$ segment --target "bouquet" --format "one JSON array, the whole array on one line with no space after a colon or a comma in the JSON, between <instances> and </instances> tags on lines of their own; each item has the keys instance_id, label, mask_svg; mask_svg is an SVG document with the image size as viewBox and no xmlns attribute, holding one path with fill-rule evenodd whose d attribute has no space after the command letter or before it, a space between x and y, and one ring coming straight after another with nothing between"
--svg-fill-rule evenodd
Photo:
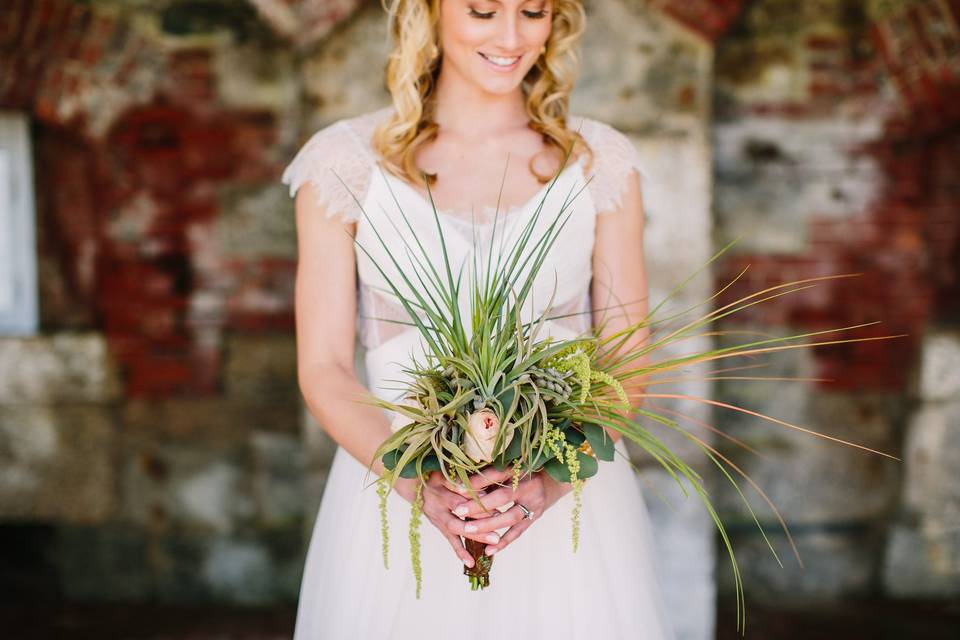
<instances>
[{"instance_id":1,"label":"bouquet","mask_svg":"<svg viewBox=\"0 0 960 640\"><path fill-rule=\"evenodd\" d=\"M606 322L578 337L562 340L539 336L552 308L524 319L523 312L542 263L570 216L568 201L546 223L542 232L535 233L546 199L545 195L511 246L494 253L492 240L486 254L453 270L435 205L433 213L443 250L441 256L428 256L414 234L400 235L415 270L406 274L388 248L380 230L373 229L399 276L393 280L358 241L357 246L374 262L425 344L425 359L406 364L397 403L374 398L370 403L394 412L393 433L378 448L371 463L379 458L387 471L378 479L385 568L388 544L386 499L398 477L420 479L409 522L412 560L418 599L422 584L418 532L423 487L430 472L439 472L452 484L464 485L474 499L478 498L467 477L491 466L501 472L511 467L513 487L526 475L543 470L558 482L573 484L572 549L578 550L582 482L600 471L600 461L614 460L614 441L609 432L618 432L649 454L677 480L686 495L685 478L713 517L732 562L736 587L739 623L743 591L730 540L708 496L702 475L665 445L650 426L674 430L692 441L740 492L739 485L723 463L747 479L772 504L753 482L719 451L663 413L633 406L647 397L671 397L646 391L662 377L692 364L794 348L895 337L889 336L780 345L819 334L852 329L863 325L746 342L733 347L658 359L664 345L701 335L710 323L752 305L813 286L815 281L856 275L850 274L812 278L769 287L674 327L667 324L672 318L655 318L659 309L697 273L691 275L638 323L610 335L603 335ZM465 545L475 560L473 567L463 566L473 590L489 587L492 558L483 554L483 544L467 539ZM702 398L693 398L889 457L893 456L742 408ZM625 347L639 331L650 331L640 347ZM469 316L461 312L461 295L467 295ZM697 271L701 271L734 243L729 243ZM410 224L401 208L398 212L409 229ZM546 188L549 195L560 171ZM783 519L776 514L793 544ZM751 507L754 521L764 531Z\"/></svg>"}]
</instances>

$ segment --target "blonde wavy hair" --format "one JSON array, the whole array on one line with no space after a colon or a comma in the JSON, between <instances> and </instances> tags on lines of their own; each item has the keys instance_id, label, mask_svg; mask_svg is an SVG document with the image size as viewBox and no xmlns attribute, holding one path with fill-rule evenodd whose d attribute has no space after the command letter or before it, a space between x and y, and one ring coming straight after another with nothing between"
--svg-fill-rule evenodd
<instances>
[{"instance_id":1,"label":"blonde wavy hair","mask_svg":"<svg viewBox=\"0 0 960 640\"><path fill-rule=\"evenodd\" d=\"M430 186L435 185L438 176L421 171L415 163L415 154L422 145L436 138L439 126L434 119L436 100L435 89L442 57L439 39L440 0L381 0L381 5L388 14L388 30L393 44L386 68L386 85L392 97L394 113L377 127L371 143L382 159L385 170L414 184L422 184L424 174ZM584 150L588 155L587 171L593 165L593 152L581 134L566 128L570 97L579 68L578 43L587 22L581 0L552 0L551 32L546 43L546 49L522 81L530 128L540 133L548 148L557 148L563 158L571 147L571 159ZM541 174L534 170L532 158L528 164L530 171L543 184L554 176Z\"/></svg>"}]
</instances>

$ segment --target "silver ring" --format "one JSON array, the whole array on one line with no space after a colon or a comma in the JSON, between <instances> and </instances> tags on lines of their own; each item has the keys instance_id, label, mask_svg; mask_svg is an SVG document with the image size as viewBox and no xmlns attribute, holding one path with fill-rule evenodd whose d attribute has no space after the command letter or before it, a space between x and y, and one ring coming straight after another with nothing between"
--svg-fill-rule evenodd
<instances>
[{"instance_id":1,"label":"silver ring","mask_svg":"<svg viewBox=\"0 0 960 640\"><path fill-rule=\"evenodd\" d=\"M532 520L534 516L534 512L528 509L523 505L519 503L515 503L524 513L523 519L530 519Z\"/></svg>"}]
</instances>

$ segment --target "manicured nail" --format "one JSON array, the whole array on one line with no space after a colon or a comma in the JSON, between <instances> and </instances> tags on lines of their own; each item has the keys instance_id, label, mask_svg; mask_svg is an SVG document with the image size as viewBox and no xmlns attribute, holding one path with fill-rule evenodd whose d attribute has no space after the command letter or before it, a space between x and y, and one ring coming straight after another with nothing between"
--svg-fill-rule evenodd
<instances>
[{"instance_id":1,"label":"manicured nail","mask_svg":"<svg viewBox=\"0 0 960 640\"><path fill-rule=\"evenodd\" d=\"M494 547L488 547L485 552L487 556L492 556L497 553L499 549L498 549Z\"/></svg>"},{"instance_id":2,"label":"manicured nail","mask_svg":"<svg viewBox=\"0 0 960 640\"><path fill-rule=\"evenodd\" d=\"M455 514L459 516L464 516L468 513L469 509L468 506L464 505L459 505L461 506L456 507L454 511Z\"/></svg>"},{"instance_id":3,"label":"manicured nail","mask_svg":"<svg viewBox=\"0 0 960 640\"><path fill-rule=\"evenodd\" d=\"M465 557L464 560L464 564L468 567L472 568L474 564L474 561L472 557Z\"/></svg>"},{"instance_id":4,"label":"manicured nail","mask_svg":"<svg viewBox=\"0 0 960 640\"><path fill-rule=\"evenodd\" d=\"M476 525L470 524L466 524L463 530L467 533L473 533L477 531L478 529Z\"/></svg>"},{"instance_id":5,"label":"manicured nail","mask_svg":"<svg viewBox=\"0 0 960 640\"><path fill-rule=\"evenodd\" d=\"M498 534L494 533L490 533L486 538L489 542L494 543L495 543L499 542L500 538Z\"/></svg>"}]
</instances>

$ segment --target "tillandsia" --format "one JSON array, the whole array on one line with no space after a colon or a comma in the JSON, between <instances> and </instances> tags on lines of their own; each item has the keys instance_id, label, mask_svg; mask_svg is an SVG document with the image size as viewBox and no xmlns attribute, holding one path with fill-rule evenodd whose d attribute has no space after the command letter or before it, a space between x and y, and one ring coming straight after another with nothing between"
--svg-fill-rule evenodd
<instances>
[{"instance_id":1,"label":"tillandsia","mask_svg":"<svg viewBox=\"0 0 960 640\"><path fill-rule=\"evenodd\" d=\"M731 541L707 494L704 477L656 436L655 429L675 430L694 444L736 488L765 538L763 528L724 462L754 486L774 510L792 546L793 542L784 520L756 484L708 442L691 433L663 410L642 406L645 400L679 396L650 390L677 371L698 363L820 345L900 337L884 336L794 344L789 342L834 331L850 330L873 323L795 335L749 341L735 346L673 356L664 355L666 345L716 333L703 331L710 323L762 302L813 286L815 282L856 274L818 277L777 285L725 305L692 320L670 324L690 310L665 318L656 317L661 307L734 243L726 245L639 321L617 331L608 331L606 319L572 339L538 338L547 321L566 316L551 316L553 297L541 312L522 318L544 260L570 216L570 197L550 219L541 221L544 206L562 167L512 244L495 252L492 238L484 255L474 238L473 260L453 271L436 206L432 208L442 252L433 256L424 249L400 206L397 211L409 234L394 224L412 270L404 270L375 225L370 224L375 238L385 248L390 264L379 264L360 241L354 241L383 277L392 295L409 315L409 321L396 321L416 328L424 346L422 362L414 356L405 364L397 401L374 398L367 402L393 412L392 433L377 449L368 470L380 459L385 470L378 480L385 568L388 550L386 499L398 478L419 478L417 498L413 501L410 536L411 560L420 596L419 516L421 491L431 473L439 473L451 484L465 486L473 499L479 500L468 479L489 466L501 471L512 467L514 489L522 478L542 470L555 480L573 485L572 551L579 546L581 492L585 481L599 472L599 462L615 460L614 432L636 444L675 478L685 495L690 484L711 515L730 557L736 587L739 628L744 593ZM467 539L465 544L476 562L463 568L473 590L489 586L492 557L483 554L483 545ZM739 412L888 457L893 456L742 408L695 396L682 397ZM492 237L496 237L499 209L493 221ZM360 202L354 198L365 218L370 219Z\"/></svg>"}]
</instances>

